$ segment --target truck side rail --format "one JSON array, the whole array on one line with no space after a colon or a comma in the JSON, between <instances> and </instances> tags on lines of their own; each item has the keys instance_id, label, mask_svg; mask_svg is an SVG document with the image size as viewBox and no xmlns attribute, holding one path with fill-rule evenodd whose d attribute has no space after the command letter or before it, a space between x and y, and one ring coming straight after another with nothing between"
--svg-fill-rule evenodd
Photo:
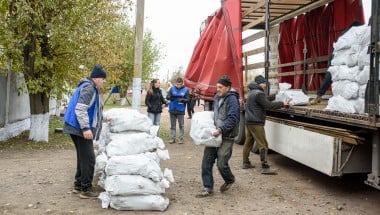
<instances>
[{"instance_id":1,"label":"truck side rail","mask_svg":"<svg viewBox=\"0 0 380 215\"><path fill-rule=\"evenodd\" d=\"M376 130L380 127L380 124L377 117L372 115L364 114L357 114L345 113L336 111L322 110L310 108L310 106L293 106L287 109L284 108L277 110L271 110L268 112L277 112L289 115L294 115L326 121L337 123L346 124L352 126L356 126L369 129Z\"/></svg>"}]
</instances>

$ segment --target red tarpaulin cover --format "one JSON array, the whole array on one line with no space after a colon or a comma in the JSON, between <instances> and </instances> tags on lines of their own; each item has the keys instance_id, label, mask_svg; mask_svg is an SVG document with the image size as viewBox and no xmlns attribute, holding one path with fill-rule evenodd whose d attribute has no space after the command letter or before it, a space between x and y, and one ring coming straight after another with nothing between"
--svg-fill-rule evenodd
<instances>
[{"instance_id":1,"label":"red tarpaulin cover","mask_svg":"<svg viewBox=\"0 0 380 215\"><path fill-rule=\"evenodd\" d=\"M222 75L229 75L232 82L232 87L238 91L242 95L243 86L242 79L242 48L240 0L226 0L223 4L221 9L217 11L216 15L208 18L209 22L200 37L195 47L189 64L186 71L184 80L185 86L191 90L194 89L200 89L201 96L205 99L213 99L216 92L216 83Z\"/></svg>"},{"instance_id":2,"label":"red tarpaulin cover","mask_svg":"<svg viewBox=\"0 0 380 215\"><path fill-rule=\"evenodd\" d=\"M361 0L336 0L330 4L323 6L303 15L298 16L296 22L293 18L280 24L280 40L278 45L279 59L280 64L286 63L293 57L294 62L303 60L303 47L304 49L303 39L306 43L307 53L307 58L316 58L322 56L331 55L333 50L333 44L344 31L349 28L354 21L364 24L364 14ZM324 73L307 74L306 84L307 90L315 91L319 89L325 75ZM278 79L280 83L283 82L291 83L294 89L301 89L303 84L303 75L280 76ZM316 69L327 68L327 61L320 63L308 63L307 70ZM301 71L304 69L303 65L296 65L292 71ZM279 69L279 73L284 72L289 72L289 67L284 67ZM296 38L292 40L290 34L295 34L292 32L296 32ZM295 26L290 27L291 23L296 23ZM284 37L290 39L281 40Z\"/></svg>"}]
</instances>

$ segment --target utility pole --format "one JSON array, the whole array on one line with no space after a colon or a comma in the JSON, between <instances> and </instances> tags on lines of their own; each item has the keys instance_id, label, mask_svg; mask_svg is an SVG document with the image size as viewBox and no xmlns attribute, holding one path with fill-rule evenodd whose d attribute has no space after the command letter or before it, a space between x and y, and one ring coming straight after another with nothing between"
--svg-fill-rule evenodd
<instances>
[{"instance_id":1,"label":"utility pole","mask_svg":"<svg viewBox=\"0 0 380 215\"><path fill-rule=\"evenodd\" d=\"M142 63L143 39L144 17L144 6L145 0L137 0L136 3L136 15L135 36L135 40L134 63L134 72L133 85L132 104L132 108L137 110L138 111L140 110L141 100L141 95L142 89L141 85L142 81Z\"/></svg>"}]
</instances>

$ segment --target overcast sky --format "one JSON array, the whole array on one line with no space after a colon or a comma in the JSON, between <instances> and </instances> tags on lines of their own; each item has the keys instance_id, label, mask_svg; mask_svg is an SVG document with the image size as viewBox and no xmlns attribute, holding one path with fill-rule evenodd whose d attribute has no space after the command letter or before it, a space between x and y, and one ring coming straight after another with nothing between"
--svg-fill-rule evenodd
<instances>
[{"instance_id":1,"label":"overcast sky","mask_svg":"<svg viewBox=\"0 0 380 215\"><path fill-rule=\"evenodd\" d=\"M194 48L199 38L199 29L202 22L210 15L220 8L220 0L145 0L145 7L144 14L145 18L144 23L144 28L151 30L156 41L162 44L164 48L163 52L167 56L160 62L161 68L159 72L158 70L155 78L159 78L166 81L168 75L173 72L182 65L185 70L190 60ZM366 20L369 18L371 0L362 0L364 5Z\"/></svg>"},{"instance_id":2,"label":"overcast sky","mask_svg":"<svg viewBox=\"0 0 380 215\"><path fill-rule=\"evenodd\" d=\"M159 71L161 80L166 79L167 74L175 71L180 66L186 69L191 57L194 48L199 38L199 29L202 22L203 21L220 7L220 0L145 0L145 8L144 12L145 18L144 28L151 30L156 42L162 43L164 47L165 59L161 61L161 70Z\"/></svg>"}]
</instances>

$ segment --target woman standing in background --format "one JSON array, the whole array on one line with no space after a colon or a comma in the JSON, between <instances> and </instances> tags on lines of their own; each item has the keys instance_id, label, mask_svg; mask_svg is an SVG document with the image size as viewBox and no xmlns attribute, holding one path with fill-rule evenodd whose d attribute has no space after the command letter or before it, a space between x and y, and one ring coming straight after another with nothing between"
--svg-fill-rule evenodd
<instances>
[{"instance_id":1,"label":"woman standing in background","mask_svg":"<svg viewBox=\"0 0 380 215\"><path fill-rule=\"evenodd\" d=\"M160 83L159 79L153 79L150 83L147 92L145 100L145 103L147 107L148 116L152 121L153 125L155 125L159 126L160 124L160 120L162 111L162 107L166 104L166 101L163 96L160 87Z\"/></svg>"}]
</instances>

